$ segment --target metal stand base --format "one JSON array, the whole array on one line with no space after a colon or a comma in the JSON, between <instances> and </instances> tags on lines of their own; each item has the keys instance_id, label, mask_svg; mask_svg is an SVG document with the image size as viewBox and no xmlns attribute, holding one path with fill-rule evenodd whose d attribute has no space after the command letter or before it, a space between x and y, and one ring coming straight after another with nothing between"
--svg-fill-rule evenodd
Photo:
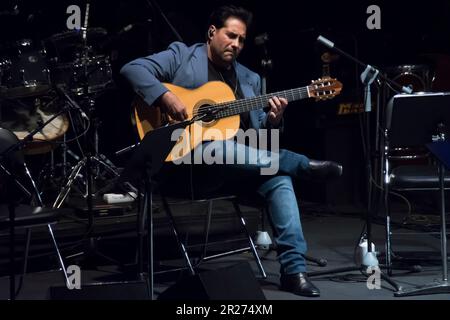
<instances>
[{"instance_id":1,"label":"metal stand base","mask_svg":"<svg viewBox=\"0 0 450 320\"><path fill-rule=\"evenodd\" d=\"M447 240L446 221L445 198L445 194L444 177L445 171L444 167L442 163L440 163L438 168L439 168L440 197L441 203L440 202L441 209L441 249L442 271L442 280L437 282L405 290L401 290L394 295L397 297L401 297L417 295L433 294L450 293L450 286L448 282L448 277L447 262L448 258L447 249Z\"/></svg>"},{"instance_id":2,"label":"metal stand base","mask_svg":"<svg viewBox=\"0 0 450 320\"><path fill-rule=\"evenodd\" d=\"M69 193L73 186L75 180L78 176L82 168L86 166L88 161L87 157L85 157L76 164L68 178L67 183L58 195L53 205L54 208L60 208L66 199ZM90 156L91 163L96 163L97 165L101 165L109 171L116 177L120 177L116 169L98 157L94 156Z\"/></svg>"},{"instance_id":3,"label":"metal stand base","mask_svg":"<svg viewBox=\"0 0 450 320\"><path fill-rule=\"evenodd\" d=\"M414 288L404 290L402 289L394 293L395 298L396 297L402 297L419 295L438 294L446 293L450 293L450 284L446 281L436 281L436 283L434 284L430 284L421 286Z\"/></svg>"},{"instance_id":4,"label":"metal stand base","mask_svg":"<svg viewBox=\"0 0 450 320\"><path fill-rule=\"evenodd\" d=\"M309 272L307 273L308 277L318 276L325 275L343 273L354 271L360 271L363 275L368 276L369 276L367 269L369 267L362 266L360 267L345 267L315 272ZM388 276L386 275L380 270L380 277L393 287L394 291L394 295L395 294L402 291L402 288Z\"/></svg>"}]
</instances>

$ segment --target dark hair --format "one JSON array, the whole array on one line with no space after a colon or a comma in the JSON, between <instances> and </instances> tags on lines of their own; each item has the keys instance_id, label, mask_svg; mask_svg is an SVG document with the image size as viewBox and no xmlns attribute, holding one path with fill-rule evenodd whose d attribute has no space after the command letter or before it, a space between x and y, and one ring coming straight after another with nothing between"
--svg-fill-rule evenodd
<instances>
[{"instance_id":1,"label":"dark hair","mask_svg":"<svg viewBox=\"0 0 450 320\"><path fill-rule=\"evenodd\" d=\"M253 17L252 13L247 10L243 8L232 5L224 5L214 10L209 17L208 26L214 25L218 30L224 26L225 22L228 18L233 17L237 18L246 24L247 30L250 27Z\"/></svg>"}]
</instances>

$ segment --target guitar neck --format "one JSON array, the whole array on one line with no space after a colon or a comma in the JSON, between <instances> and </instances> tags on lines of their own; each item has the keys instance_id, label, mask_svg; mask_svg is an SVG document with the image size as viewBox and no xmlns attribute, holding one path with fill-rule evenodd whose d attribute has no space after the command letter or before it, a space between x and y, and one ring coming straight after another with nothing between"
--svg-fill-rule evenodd
<instances>
[{"instance_id":1,"label":"guitar neck","mask_svg":"<svg viewBox=\"0 0 450 320\"><path fill-rule=\"evenodd\" d=\"M216 119L237 115L242 113L267 107L269 103L269 99L275 96L287 99L288 102L296 101L304 99L309 98L308 86L287 90L277 92L259 96L255 97L237 100L230 102L223 103L215 105L214 108L223 108L223 110L219 111L215 116Z\"/></svg>"}]
</instances>

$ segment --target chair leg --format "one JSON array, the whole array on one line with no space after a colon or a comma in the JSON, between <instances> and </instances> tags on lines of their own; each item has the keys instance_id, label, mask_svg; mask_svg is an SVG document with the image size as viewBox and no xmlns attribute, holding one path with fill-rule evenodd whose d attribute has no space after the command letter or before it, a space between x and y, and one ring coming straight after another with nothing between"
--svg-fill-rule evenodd
<instances>
[{"instance_id":1,"label":"chair leg","mask_svg":"<svg viewBox=\"0 0 450 320\"><path fill-rule=\"evenodd\" d=\"M242 213L240 209L240 207L236 200L233 200L233 205L237 214L238 214L241 225L246 234L248 241L249 241L252 252L256 261L262 277L265 279L267 276L263 267L252 238L246 226L246 223Z\"/></svg>"},{"instance_id":2,"label":"chair leg","mask_svg":"<svg viewBox=\"0 0 450 320\"><path fill-rule=\"evenodd\" d=\"M200 257L198 264L202 262L205 258L207 255L207 248L209 239L209 235L211 224L212 216L213 204L213 200L209 200L208 202L208 206L207 217L205 224L205 229L204 234L205 232L205 238L203 247L203 251Z\"/></svg>"},{"instance_id":3,"label":"chair leg","mask_svg":"<svg viewBox=\"0 0 450 320\"><path fill-rule=\"evenodd\" d=\"M176 226L175 221L173 215L166 198L163 196L161 196L164 208L169 219L172 227L172 230L174 234L179 247L182 253L186 263L192 275L195 275L195 271L190 260L188 253L184 244L180 239L179 236L179 232Z\"/></svg>"},{"instance_id":4,"label":"chair leg","mask_svg":"<svg viewBox=\"0 0 450 320\"><path fill-rule=\"evenodd\" d=\"M69 280L67 275L67 271L61 254L57 243L54 235L53 230L50 224L48 224L47 227L54 246L55 248L58 259L58 262L62 270L64 278L64 280L67 286L69 286L70 285ZM25 172L29 179L33 187L37 201L40 206L43 206L43 204L41 196L34 180L32 177L30 172L25 162L24 164ZM28 251L29 243L27 243L27 246L26 253L28 259Z\"/></svg>"},{"instance_id":5,"label":"chair leg","mask_svg":"<svg viewBox=\"0 0 450 320\"><path fill-rule=\"evenodd\" d=\"M27 271L28 260L29 250L31 239L31 230L29 227L26 232L26 239L24 253L23 260L23 262L24 260L22 273L19 279L19 283L15 291L15 297L17 297L21 289L23 284L23 280Z\"/></svg>"},{"instance_id":6,"label":"chair leg","mask_svg":"<svg viewBox=\"0 0 450 320\"><path fill-rule=\"evenodd\" d=\"M24 254L24 259L23 272L23 276L26 274L27 270L28 260L29 250L31 239L31 230L29 227L26 232L26 240Z\"/></svg>"},{"instance_id":7,"label":"chair leg","mask_svg":"<svg viewBox=\"0 0 450 320\"><path fill-rule=\"evenodd\" d=\"M65 281L67 286L71 285L70 284L67 274L67 271L61 254L57 243L54 235L53 230L50 224L48 224L47 227L57 254L58 260L58 262L63 272L64 277L64 281Z\"/></svg>"}]
</instances>

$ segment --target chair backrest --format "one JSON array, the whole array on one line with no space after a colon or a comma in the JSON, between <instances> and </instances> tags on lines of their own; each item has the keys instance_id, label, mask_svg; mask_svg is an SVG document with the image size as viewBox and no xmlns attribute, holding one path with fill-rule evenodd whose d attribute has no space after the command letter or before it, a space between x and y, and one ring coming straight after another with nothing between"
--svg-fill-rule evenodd
<instances>
[{"instance_id":1,"label":"chair backrest","mask_svg":"<svg viewBox=\"0 0 450 320\"><path fill-rule=\"evenodd\" d=\"M10 153L6 154L4 159L2 159L2 154L10 148L20 142L15 134L8 130L0 127L0 162L8 168L19 166L23 166L24 162L24 156L22 151L18 150L14 151Z\"/></svg>"},{"instance_id":2,"label":"chair backrest","mask_svg":"<svg viewBox=\"0 0 450 320\"><path fill-rule=\"evenodd\" d=\"M430 144L440 131L448 138L450 131L450 93L422 93L420 94L400 94L396 95L389 101L386 111L386 126L389 150L398 147L425 146ZM439 187L438 172L436 167L427 165L415 166L400 165L394 168L390 173L391 183L396 189L421 190L435 190ZM445 184L447 185L448 178L445 178Z\"/></svg>"},{"instance_id":3,"label":"chair backrest","mask_svg":"<svg viewBox=\"0 0 450 320\"><path fill-rule=\"evenodd\" d=\"M439 124L444 124L444 129L447 137L450 132L450 93L428 93L424 94L400 94L396 95L389 101L386 111L386 126L390 147L427 145L427 143L432 142L432 136L437 134Z\"/></svg>"}]
</instances>

